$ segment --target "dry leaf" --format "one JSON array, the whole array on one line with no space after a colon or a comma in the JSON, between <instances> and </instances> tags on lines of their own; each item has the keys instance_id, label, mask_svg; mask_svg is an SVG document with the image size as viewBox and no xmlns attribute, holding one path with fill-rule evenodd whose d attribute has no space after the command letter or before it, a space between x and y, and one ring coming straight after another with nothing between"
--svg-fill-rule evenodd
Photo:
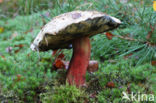
<instances>
[{"instance_id":1,"label":"dry leaf","mask_svg":"<svg viewBox=\"0 0 156 103\"><path fill-rule=\"evenodd\" d=\"M17 74L16 77L17 77L17 81L20 81L22 76L23 75Z\"/></svg>"},{"instance_id":2,"label":"dry leaf","mask_svg":"<svg viewBox=\"0 0 156 103\"><path fill-rule=\"evenodd\" d=\"M94 72L98 70L98 62L96 61L89 61L89 66L88 64L87 71L90 72Z\"/></svg>"},{"instance_id":3,"label":"dry leaf","mask_svg":"<svg viewBox=\"0 0 156 103\"><path fill-rule=\"evenodd\" d=\"M55 68L56 66L56 70L57 69L65 68L65 66L64 62L60 59L56 59L54 64L53 65Z\"/></svg>"},{"instance_id":4,"label":"dry leaf","mask_svg":"<svg viewBox=\"0 0 156 103\"><path fill-rule=\"evenodd\" d=\"M0 3L3 3L3 0L0 0Z\"/></svg>"},{"instance_id":5,"label":"dry leaf","mask_svg":"<svg viewBox=\"0 0 156 103\"><path fill-rule=\"evenodd\" d=\"M5 56L1 55L0 56L3 60L6 60Z\"/></svg>"},{"instance_id":6,"label":"dry leaf","mask_svg":"<svg viewBox=\"0 0 156 103\"><path fill-rule=\"evenodd\" d=\"M15 50L15 53L17 53L21 50L17 49L19 50Z\"/></svg>"},{"instance_id":7,"label":"dry leaf","mask_svg":"<svg viewBox=\"0 0 156 103\"><path fill-rule=\"evenodd\" d=\"M153 8L155 12L156 10L156 1L153 1Z\"/></svg>"},{"instance_id":8,"label":"dry leaf","mask_svg":"<svg viewBox=\"0 0 156 103\"><path fill-rule=\"evenodd\" d=\"M114 35L108 32L105 33L105 34L108 39L111 40Z\"/></svg>"},{"instance_id":9,"label":"dry leaf","mask_svg":"<svg viewBox=\"0 0 156 103\"><path fill-rule=\"evenodd\" d=\"M20 45L16 45L13 47L18 47L20 49L15 50L15 53L19 53L17 52L21 51L19 50L25 46L22 44L18 44Z\"/></svg>"},{"instance_id":10,"label":"dry leaf","mask_svg":"<svg viewBox=\"0 0 156 103\"><path fill-rule=\"evenodd\" d=\"M64 58L64 54L62 52L57 58L63 59Z\"/></svg>"},{"instance_id":11,"label":"dry leaf","mask_svg":"<svg viewBox=\"0 0 156 103\"><path fill-rule=\"evenodd\" d=\"M30 55L30 53L28 53L27 56L28 58Z\"/></svg>"},{"instance_id":12,"label":"dry leaf","mask_svg":"<svg viewBox=\"0 0 156 103\"><path fill-rule=\"evenodd\" d=\"M16 77L15 81L19 82L20 81L26 80L26 78L20 74L17 74Z\"/></svg>"},{"instance_id":13,"label":"dry leaf","mask_svg":"<svg viewBox=\"0 0 156 103\"><path fill-rule=\"evenodd\" d=\"M124 56L124 59L127 59L133 55L133 53L131 53L129 54Z\"/></svg>"},{"instance_id":14,"label":"dry leaf","mask_svg":"<svg viewBox=\"0 0 156 103\"><path fill-rule=\"evenodd\" d=\"M31 28L31 29L23 33L25 33L26 34L33 31L33 28Z\"/></svg>"},{"instance_id":15,"label":"dry leaf","mask_svg":"<svg viewBox=\"0 0 156 103\"><path fill-rule=\"evenodd\" d=\"M22 44L18 44L20 45L15 45L15 47L23 48L25 46Z\"/></svg>"},{"instance_id":16,"label":"dry leaf","mask_svg":"<svg viewBox=\"0 0 156 103\"><path fill-rule=\"evenodd\" d=\"M58 50L54 50L52 53L52 57L53 56L61 52L63 50L61 49L56 49Z\"/></svg>"},{"instance_id":17,"label":"dry leaf","mask_svg":"<svg viewBox=\"0 0 156 103\"><path fill-rule=\"evenodd\" d=\"M2 27L0 27L0 33L4 32L4 28Z\"/></svg>"},{"instance_id":18,"label":"dry leaf","mask_svg":"<svg viewBox=\"0 0 156 103\"><path fill-rule=\"evenodd\" d=\"M127 91L129 95L131 92L131 86L132 85L128 84L126 92Z\"/></svg>"},{"instance_id":19,"label":"dry leaf","mask_svg":"<svg viewBox=\"0 0 156 103\"><path fill-rule=\"evenodd\" d=\"M151 61L151 65L156 66L156 61Z\"/></svg>"},{"instance_id":20,"label":"dry leaf","mask_svg":"<svg viewBox=\"0 0 156 103\"><path fill-rule=\"evenodd\" d=\"M53 57L57 52L59 50L54 50L52 54Z\"/></svg>"},{"instance_id":21,"label":"dry leaf","mask_svg":"<svg viewBox=\"0 0 156 103\"><path fill-rule=\"evenodd\" d=\"M154 28L151 24L150 26L151 30L149 31L147 37L146 35L146 39L150 39L151 38L154 31Z\"/></svg>"},{"instance_id":22,"label":"dry leaf","mask_svg":"<svg viewBox=\"0 0 156 103\"><path fill-rule=\"evenodd\" d=\"M112 82L108 82L106 86L106 87L110 88L114 88L115 86L116 85Z\"/></svg>"}]
</instances>

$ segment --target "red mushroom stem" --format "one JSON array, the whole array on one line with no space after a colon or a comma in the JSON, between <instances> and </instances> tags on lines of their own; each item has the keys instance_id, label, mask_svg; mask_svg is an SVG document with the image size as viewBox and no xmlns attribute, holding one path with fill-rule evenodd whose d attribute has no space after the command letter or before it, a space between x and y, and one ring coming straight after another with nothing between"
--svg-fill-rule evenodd
<instances>
[{"instance_id":1,"label":"red mushroom stem","mask_svg":"<svg viewBox=\"0 0 156 103\"><path fill-rule=\"evenodd\" d=\"M84 38L79 38L75 40L74 39L72 44L73 48L73 53L72 58L70 62L69 67L67 74L67 82L72 85L77 85L75 86L79 87L85 84L85 77L86 73L90 58L90 54L91 50L90 41L89 37L82 37Z\"/></svg>"}]
</instances>

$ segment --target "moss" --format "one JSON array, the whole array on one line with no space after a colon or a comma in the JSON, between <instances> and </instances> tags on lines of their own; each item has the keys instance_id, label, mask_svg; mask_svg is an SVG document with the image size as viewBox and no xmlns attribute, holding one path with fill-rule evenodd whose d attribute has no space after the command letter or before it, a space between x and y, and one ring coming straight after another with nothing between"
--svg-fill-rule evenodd
<instances>
[{"instance_id":1,"label":"moss","mask_svg":"<svg viewBox=\"0 0 156 103\"><path fill-rule=\"evenodd\" d=\"M54 86L53 88L47 87L48 88L46 93L43 93L39 96L41 97L41 101L44 103L76 103L74 102L79 103L84 103L85 99L87 99L87 96L83 90L79 89L74 86L64 85L60 85L62 86Z\"/></svg>"}]
</instances>

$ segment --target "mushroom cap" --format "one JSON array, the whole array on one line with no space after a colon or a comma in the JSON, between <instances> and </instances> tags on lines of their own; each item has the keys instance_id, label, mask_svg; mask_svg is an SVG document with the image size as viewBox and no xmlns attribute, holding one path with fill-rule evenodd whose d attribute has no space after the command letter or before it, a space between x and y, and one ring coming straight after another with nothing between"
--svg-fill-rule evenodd
<instances>
[{"instance_id":1,"label":"mushroom cap","mask_svg":"<svg viewBox=\"0 0 156 103\"><path fill-rule=\"evenodd\" d=\"M96 11L73 11L71 12L65 13L55 17L48 23L44 26L35 39L31 46L31 49L34 50L45 51L50 49L54 50L59 49L70 48L70 44L71 45L73 40L77 38L85 37L86 36L90 37L97 34L102 33L106 31L114 29L120 25L121 23L122 22L118 19L114 17L108 15L104 13Z\"/></svg>"}]
</instances>

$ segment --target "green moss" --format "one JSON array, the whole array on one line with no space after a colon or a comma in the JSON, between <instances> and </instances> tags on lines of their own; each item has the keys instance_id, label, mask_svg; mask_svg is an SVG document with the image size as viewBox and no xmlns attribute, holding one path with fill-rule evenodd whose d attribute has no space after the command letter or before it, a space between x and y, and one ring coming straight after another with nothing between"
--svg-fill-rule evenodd
<instances>
[{"instance_id":1,"label":"green moss","mask_svg":"<svg viewBox=\"0 0 156 103\"><path fill-rule=\"evenodd\" d=\"M41 99L42 102L45 103L76 103L74 102L79 103L84 103L85 99L87 99L87 96L84 91L79 89L74 86L64 85L60 85L62 86L55 86L52 88L48 87L47 92L40 95Z\"/></svg>"}]
</instances>

